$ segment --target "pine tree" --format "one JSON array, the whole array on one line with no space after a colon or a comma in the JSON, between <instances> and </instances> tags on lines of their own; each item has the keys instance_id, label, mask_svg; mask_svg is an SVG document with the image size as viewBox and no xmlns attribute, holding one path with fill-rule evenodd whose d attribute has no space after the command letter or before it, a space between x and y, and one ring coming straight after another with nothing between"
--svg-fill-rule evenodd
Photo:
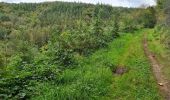
<instances>
[{"instance_id":1,"label":"pine tree","mask_svg":"<svg viewBox=\"0 0 170 100\"><path fill-rule=\"evenodd\" d=\"M92 35L94 39L95 46L98 48L99 47L103 47L105 45L104 34L103 35L104 31L102 27L102 20L100 14L101 16L101 11L100 13L101 9L101 6L99 5L97 5L94 11L93 18L94 23L92 24L93 26L92 25L93 29L92 27L93 31L92 29Z\"/></svg>"},{"instance_id":2,"label":"pine tree","mask_svg":"<svg viewBox=\"0 0 170 100\"><path fill-rule=\"evenodd\" d=\"M94 11L93 19L94 21L93 30L95 35L99 36L100 35L103 33L103 29L101 28L101 24L100 11L100 6L97 6Z\"/></svg>"},{"instance_id":3,"label":"pine tree","mask_svg":"<svg viewBox=\"0 0 170 100\"><path fill-rule=\"evenodd\" d=\"M114 23L113 28L111 32L112 32L112 36L115 38L120 36L119 33L119 24L120 14L117 12L116 11L114 18Z\"/></svg>"}]
</instances>

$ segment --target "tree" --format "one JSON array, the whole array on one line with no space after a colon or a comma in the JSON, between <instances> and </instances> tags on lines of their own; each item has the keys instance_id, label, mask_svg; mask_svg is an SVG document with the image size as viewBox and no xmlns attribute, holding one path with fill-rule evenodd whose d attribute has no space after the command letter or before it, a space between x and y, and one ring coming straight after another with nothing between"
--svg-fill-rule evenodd
<instances>
[{"instance_id":1,"label":"tree","mask_svg":"<svg viewBox=\"0 0 170 100\"><path fill-rule=\"evenodd\" d=\"M2 22L6 21L10 21L10 18L4 14L0 12L0 23L2 20Z\"/></svg>"},{"instance_id":2,"label":"tree","mask_svg":"<svg viewBox=\"0 0 170 100\"><path fill-rule=\"evenodd\" d=\"M101 21L102 23L100 16L100 5L97 5L97 6L94 11L93 18L94 22L93 29L93 33L97 36L101 35L103 33L103 29L101 28L102 24Z\"/></svg>"},{"instance_id":3,"label":"tree","mask_svg":"<svg viewBox=\"0 0 170 100\"><path fill-rule=\"evenodd\" d=\"M119 12L115 12L114 14L115 14L114 19L114 23L111 33L112 31L112 35L114 38L119 37L119 26L120 16Z\"/></svg>"},{"instance_id":4,"label":"tree","mask_svg":"<svg viewBox=\"0 0 170 100\"><path fill-rule=\"evenodd\" d=\"M102 20L100 14L101 16L100 12L101 14L100 10L101 11L100 5L97 5L95 8L93 16L93 20L94 22L92 28L93 26L92 30L93 28L92 32L92 36L94 39L93 40L95 44L96 48L101 47L105 45L106 45L104 39L104 34L103 36L104 31L102 27Z\"/></svg>"},{"instance_id":5,"label":"tree","mask_svg":"<svg viewBox=\"0 0 170 100\"><path fill-rule=\"evenodd\" d=\"M155 26L157 21L156 16L156 12L154 8L152 7L148 7L145 12L143 16L144 27L147 28L154 28L154 26Z\"/></svg>"}]
</instances>

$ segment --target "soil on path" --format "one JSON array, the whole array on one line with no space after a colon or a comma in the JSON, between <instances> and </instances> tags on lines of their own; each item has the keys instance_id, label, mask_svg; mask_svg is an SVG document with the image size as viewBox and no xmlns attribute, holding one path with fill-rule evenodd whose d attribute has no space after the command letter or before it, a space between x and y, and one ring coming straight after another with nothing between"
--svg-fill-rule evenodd
<instances>
[{"instance_id":1,"label":"soil on path","mask_svg":"<svg viewBox=\"0 0 170 100\"><path fill-rule=\"evenodd\" d=\"M144 51L150 62L152 67L152 69L156 79L159 86L159 88L163 96L165 96L165 98L166 100L170 100L170 84L163 74L162 73L161 69L162 67L158 62L155 57L155 55L151 52L150 52L148 48L147 37L146 39L147 34L144 35L143 45L144 47Z\"/></svg>"}]
</instances>

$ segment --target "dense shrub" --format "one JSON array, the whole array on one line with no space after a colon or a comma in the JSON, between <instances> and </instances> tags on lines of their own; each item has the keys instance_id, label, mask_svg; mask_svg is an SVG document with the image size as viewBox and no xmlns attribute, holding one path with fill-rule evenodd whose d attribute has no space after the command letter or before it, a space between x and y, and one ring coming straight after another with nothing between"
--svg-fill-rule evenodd
<instances>
[{"instance_id":1,"label":"dense shrub","mask_svg":"<svg viewBox=\"0 0 170 100\"><path fill-rule=\"evenodd\" d=\"M10 20L9 16L5 15L4 14L0 12L0 21L3 21L1 22L6 21L10 21Z\"/></svg>"}]
</instances>

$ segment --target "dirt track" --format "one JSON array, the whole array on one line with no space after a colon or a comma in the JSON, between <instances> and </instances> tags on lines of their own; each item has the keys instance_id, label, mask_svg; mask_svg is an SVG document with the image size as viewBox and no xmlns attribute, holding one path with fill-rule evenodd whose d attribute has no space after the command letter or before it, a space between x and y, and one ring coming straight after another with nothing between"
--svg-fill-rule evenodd
<instances>
[{"instance_id":1,"label":"dirt track","mask_svg":"<svg viewBox=\"0 0 170 100\"><path fill-rule=\"evenodd\" d=\"M161 70L162 66L160 65L156 59L154 54L149 51L148 47L147 38L146 39L147 33L146 35L145 33L143 42L144 50L144 51L150 62L152 66L152 69L156 79L159 86L159 88L162 94L165 98L165 100L170 100L170 84L162 73Z\"/></svg>"}]
</instances>

